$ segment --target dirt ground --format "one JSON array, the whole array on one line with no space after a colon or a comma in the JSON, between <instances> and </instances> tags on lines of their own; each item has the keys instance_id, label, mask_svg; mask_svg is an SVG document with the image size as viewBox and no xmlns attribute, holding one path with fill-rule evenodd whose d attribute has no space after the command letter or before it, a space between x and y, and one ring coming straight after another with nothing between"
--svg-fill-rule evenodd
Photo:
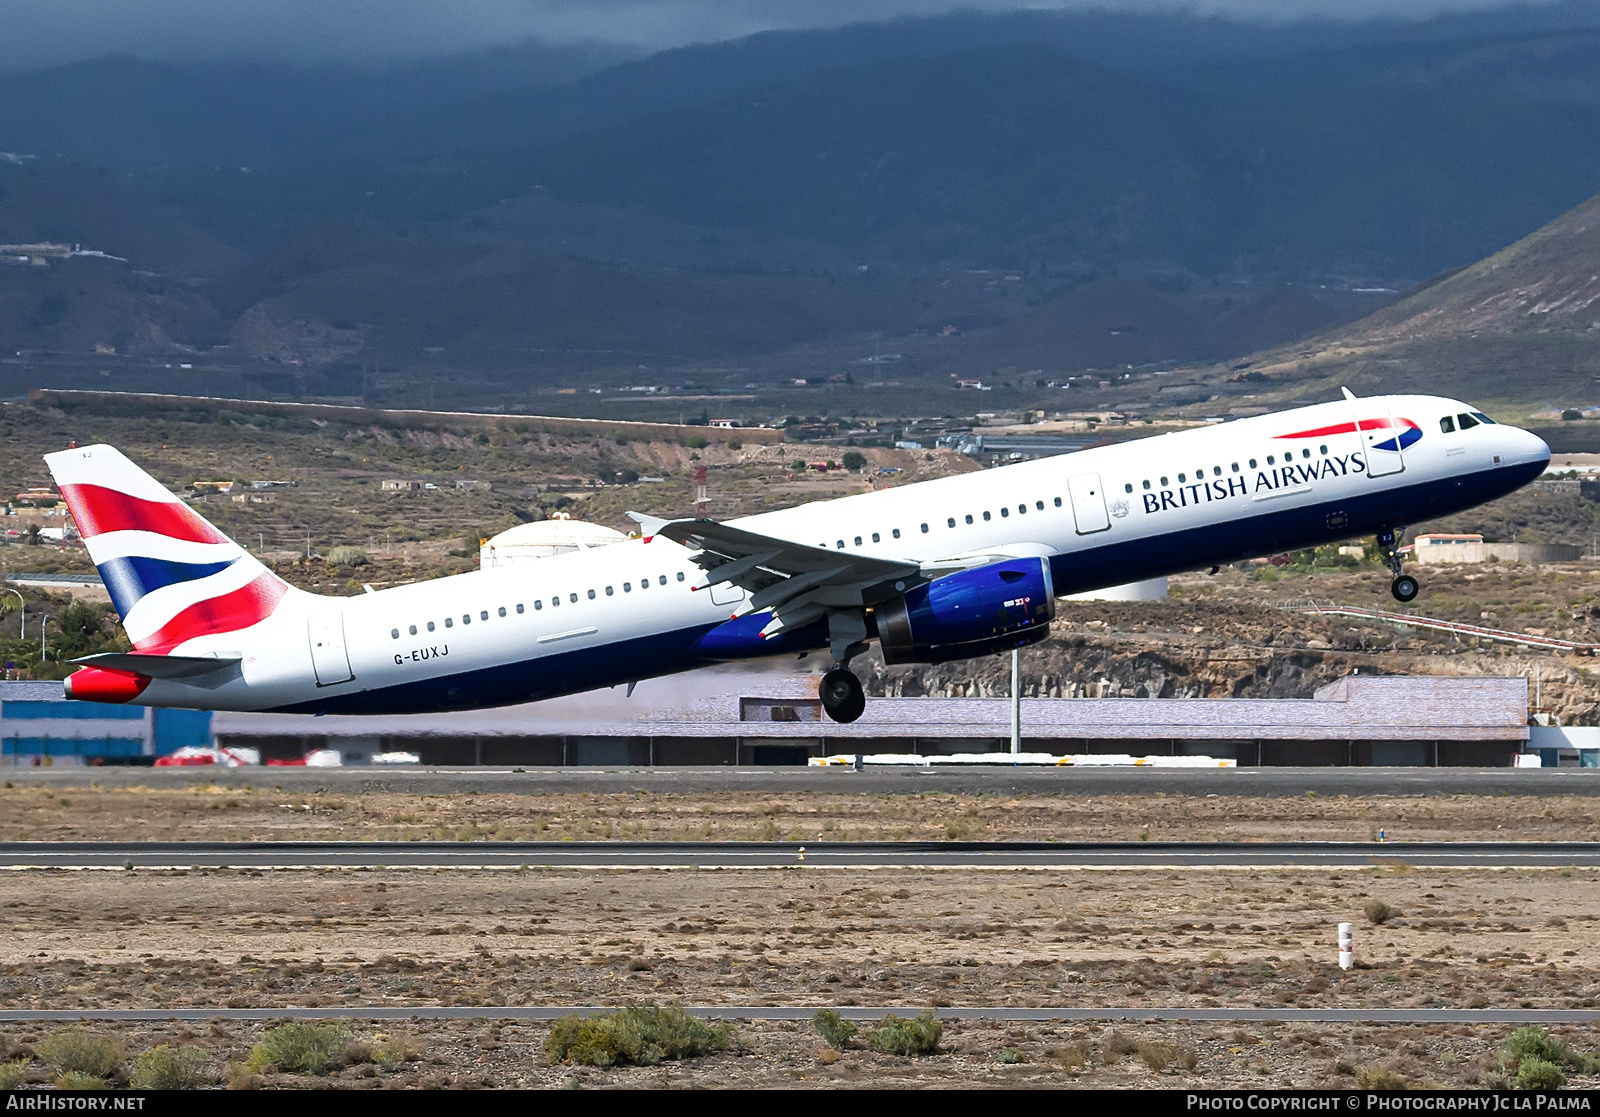
<instances>
[{"instance_id":1,"label":"dirt ground","mask_svg":"<svg viewBox=\"0 0 1600 1117\"><path fill-rule=\"evenodd\" d=\"M649 1001L736 1005L895 1006L1592 1007L1600 1002L1600 870L1430 871L1398 865L1348 872L1267 870L1124 872L859 870L511 871L17 871L0 878L0 1003L14 1007L624 1004ZM741 1027L739 1052L655 1071L572 1071L542 1065L542 1025L411 1024L438 1062L348 1084L506 1084L579 1081L592 1084L995 1083L1044 1079L1095 1085L1344 1085L1379 1062L1411 1080L1469 1084L1488 1072L1483 1057L1511 1028L1230 1027L1176 1024L1119 1028L1142 1042L1165 1037L1200 1053L1194 1073L1171 1067L1159 1077L1132 1058L1105 1066L1107 1028L951 1023L944 1057L914 1061L851 1051L830 1066L817 1061L821 1044L806 1027L776 1022ZM1358 969L1342 973L1334 963L1337 921L1357 920ZM224 1023L208 1042L238 1061L251 1027ZM1361 919L1372 899L1397 911L1381 926ZM1099 1052L1077 1062L1065 1050L1082 1038ZM1027 1063L998 1064L999 1048L1015 1047ZM39 1028L3 1033L21 1043Z\"/></svg>"},{"instance_id":2,"label":"dirt ground","mask_svg":"<svg viewBox=\"0 0 1600 1117\"><path fill-rule=\"evenodd\" d=\"M337 1070L325 1077L279 1074L251 1076L240 1069L268 1024L98 1024L93 1032L122 1039L134 1055L159 1043L198 1045L208 1053L207 1076L239 1087L379 1089L434 1088L756 1088L1039 1087L1205 1089L1355 1088L1379 1068L1422 1086L1470 1087L1496 1084L1494 1056L1509 1028L1466 1025L1394 1026L1253 1024L1249 1026L1161 1024L1109 1026L947 1021L938 1054L919 1058L888 1056L853 1045L841 1053L825 1045L809 1023L739 1019L727 1052L653 1067L600 1069L550 1063L541 1048L550 1025L487 1020L351 1024L350 1033L358 1041L403 1035L413 1043L419 1058L389 1072L365 1062ZM58 1026L0 1029L0 1056L21 1056ZM1600 1044L1600 1029L1565 1028L1554 1031L1583 1051ZM1568 1073L1570 1088L1595 1088L1600 1076ZM35 1062L29 1085L44 1085L48 1072ZM1135 1047L1158 1053L1150 1063Z\"/></svg>"},{"instance_id":3,"label":"dirt ground","mask_svg":"<svg viewBox=\"0 0 1600 1117\"><path fill-rule=\"evenodd\" d=\"M771 793L477 794L415 795L385 792L339 795L220 787L200 778L183 788L122 787L58 788L0 783L0 840L821 840L1377 840L1380 829L1389 840L1600 840L1600 796L1458 795L1264 798L1170 795L1086 797L1066 794L1025 797L938 793L878 796L844 793Z\"/></svg>"}]
</instances>

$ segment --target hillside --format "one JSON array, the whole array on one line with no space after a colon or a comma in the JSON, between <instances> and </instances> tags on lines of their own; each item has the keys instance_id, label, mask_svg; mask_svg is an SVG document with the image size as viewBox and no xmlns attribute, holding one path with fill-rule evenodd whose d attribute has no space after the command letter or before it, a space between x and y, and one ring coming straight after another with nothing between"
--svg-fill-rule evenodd
<instances>
[{"instance_id":1,"label":"hillside","mask_svg":"<svg viewBox=\"0 0 1600 1117\"><path fill-rule=\"evenodd\" d=\"M1359 320L1294 343L1267 350L1229 368L1209 370L1207 379L1225 383L1247 377L1250 391L1261 402L1326 396L1344 384L1361 393L1412 391L1452 394L1508 409L1507 418L1526 419L1530 410L1593 406L1600 402L1600 221L1600 196L1596 196L1494 255L1430 284Z\"/></svg>"}]
</instances>

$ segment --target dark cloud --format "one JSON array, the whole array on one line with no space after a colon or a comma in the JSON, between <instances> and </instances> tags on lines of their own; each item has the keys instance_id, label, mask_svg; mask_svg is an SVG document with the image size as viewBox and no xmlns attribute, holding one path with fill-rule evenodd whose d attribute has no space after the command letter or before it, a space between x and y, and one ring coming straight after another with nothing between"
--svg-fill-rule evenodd
<instances>
[{"instance_id":1,"label":"dark cloud","mask_svg":"<svg viewBox=\"0 0 1600 1117\"><path fill-rule=\"evenodd\" d=\"M118 52L151 59L243 57L303 61L366 60L434 56L537 39L553 43L602 42L647 49L732 38L768 29L839 26L847 23L949 12L1088 7L1133 10L1181 10L1278 20L1310 15L1357 18L1380 15L1416 17L1505 6L1508 0L1202 0L1196 3L1156 0L737 0L231 0L0 0L0 68L28 68Z\"/></svg>"}]
</instances>

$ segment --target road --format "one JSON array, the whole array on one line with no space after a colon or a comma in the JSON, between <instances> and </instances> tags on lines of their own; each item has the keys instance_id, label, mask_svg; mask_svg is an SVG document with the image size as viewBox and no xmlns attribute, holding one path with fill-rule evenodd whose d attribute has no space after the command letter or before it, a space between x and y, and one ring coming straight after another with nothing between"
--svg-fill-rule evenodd
<instances>
[{"instance_id":1,"label":"road","mask_svg":"<svg viewBox=\"0 0 1600 1117\"><path fill-rule=\"evenodd\" d=\"M1600 843L1478 842L1447 843L1235 842L1202 843L862 842L795 843L785 842L416 842L0 842L0 867L17 869L324 868L394 868L507 869L545 867L592 869L637 868L919 868L1038 869L1265 868L1300 867L1354 868L1397 863L1428 868L1600 867Z\"/></svg>"}]
</instances>

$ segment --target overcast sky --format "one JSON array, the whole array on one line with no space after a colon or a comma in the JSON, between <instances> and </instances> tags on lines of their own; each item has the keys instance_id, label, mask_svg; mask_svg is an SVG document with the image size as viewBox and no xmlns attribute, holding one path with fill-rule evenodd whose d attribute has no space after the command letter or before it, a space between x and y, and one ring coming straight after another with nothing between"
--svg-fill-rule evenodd
<instances>
[{"instance_id":1,"label":"overcast sky","mask_svg":"<svg viewBox=\"0 0 1600 1117\"><path fill-rule=\"evenodd\" d=\"M1204 0L1184 4L1159 0L905 0L0 0L0 68L28 68L117 52L152 59L245 57L303 61L364 60L433 56L536 39L557 43L599 41L649 50L736 37L767 29L838 26L845 23L973 9L1001 11L1029 8L1090 7L1121 9L1172 9L1278 19L1310 15L1365 17L1383 14L1422 17L1444 11L1466 11L1504 6L1507 0Z\"/></svg>"}]
</instances>

